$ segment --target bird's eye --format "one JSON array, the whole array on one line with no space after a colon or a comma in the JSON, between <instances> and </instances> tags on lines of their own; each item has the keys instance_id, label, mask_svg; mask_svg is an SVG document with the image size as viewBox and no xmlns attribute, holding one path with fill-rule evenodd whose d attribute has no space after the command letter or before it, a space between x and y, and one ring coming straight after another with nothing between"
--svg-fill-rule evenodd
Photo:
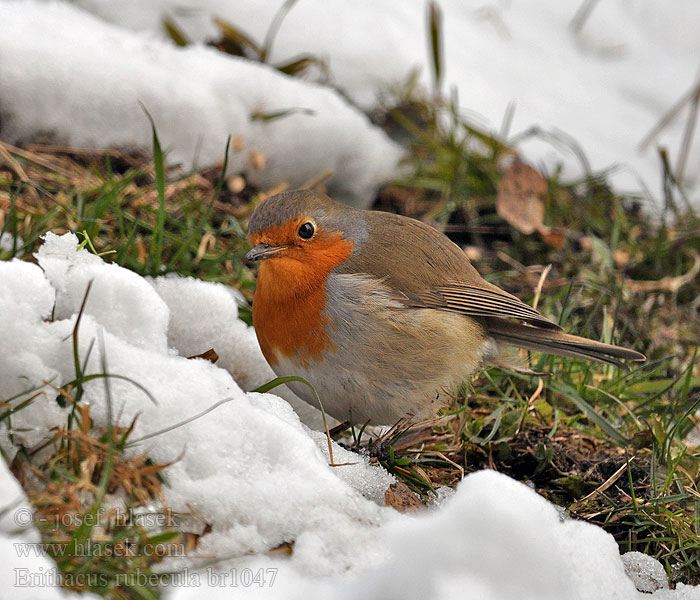
<instances>
[{"instance_id":1,"label":"bird's eye","mask_svg":"<svg viewBox=\"0 0 700 600\"><path fill-rule=\"evenodd\" d=\"M298 234L300 238L308 240L314 235L315 230L314 225L310 222L306 222L299 227Z\"/></svg>"}]
</instances>

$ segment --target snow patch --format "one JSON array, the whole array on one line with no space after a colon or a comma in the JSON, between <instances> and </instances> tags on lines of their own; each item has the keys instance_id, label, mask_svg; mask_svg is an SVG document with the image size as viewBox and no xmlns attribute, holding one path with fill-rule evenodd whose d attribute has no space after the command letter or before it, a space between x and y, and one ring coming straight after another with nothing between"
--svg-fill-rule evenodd
<instances>
[{"instance_id":1,"label":"snow patch","mask_svg":"<svg viewBox=\"0 0 700 600\"><path fill-rule=\"evenodd\" d=\"M668 578L665 570L659 561L652 557L640 552L632 551L621 556L626 573L634 583L638 591L650 593L660 590L668 589Z\"/></svg>"},{"instance_id":2,"label":"snow patch","mask_svg":"<svg viewBox=\"0 0 700 600\"><path fill-rule=\"evenodd\" d=\"M0 139L14 144L40 141L76 147L151 149L151 129L139 102L153 115L163 149L168 149L168 161L191 169L211 166L223 160L227 135L237 135L246 148L229 153L229 173L245 173L251 183L265 189L284 181L296 188L329 168L335 174L327 181L330 192L350 204L368 206L378 186L394 175L402 150L334 90L284 75L271 66L233 57L201 45L178 48L149 34L140 34L105 22L67 2L0 1L0 55L0 104L4 112ZM264 153L266 166L258 170L248 156L251 151ZM255 118L282 112L289 114L273 119Z\"/></svg>"}]
</instances>

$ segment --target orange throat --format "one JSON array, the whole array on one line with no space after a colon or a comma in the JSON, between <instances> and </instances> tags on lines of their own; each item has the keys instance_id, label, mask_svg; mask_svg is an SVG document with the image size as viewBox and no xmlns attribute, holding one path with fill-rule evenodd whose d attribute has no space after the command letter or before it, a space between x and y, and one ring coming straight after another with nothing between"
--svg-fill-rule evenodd
<instances>
[{"instance_id":1,"label":"orange throat","mask_svg":"<svg viewBox=\"0 0 700 600\"><path fill-rule=\"evenodd\" d=\"M339 234L325 234L315 245L292 250L284 255L268 258L261 262L257 280L257 287L253 303L253 321L262 352L270 365L274 367L282 356L303 367L308 367L310 362L321 360L324 353L335 351L335 345L327 334L328 320L324 310L327 298L327 275L350 256L353 245L351 241L343 239Z\"/></svg>"}]
</instances>

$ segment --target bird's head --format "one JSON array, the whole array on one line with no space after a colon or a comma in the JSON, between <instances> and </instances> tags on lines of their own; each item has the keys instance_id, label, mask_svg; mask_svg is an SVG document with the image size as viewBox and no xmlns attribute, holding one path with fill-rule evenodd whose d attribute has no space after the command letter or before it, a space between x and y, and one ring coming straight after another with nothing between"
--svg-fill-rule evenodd
<instances>
[{"instance_id":1,"label":"bird's head","mask_svg":"<svg viewBox=\"0 0 700 600\"><path fill-rule=\"evenodd\" d=\"M262 262L261 269L277 275L294 273L305 279L315 276L324 276L337 266L345 261L367 236L367 225L360 211L334 201L323 194L302 190L277 194L265 200L254 211L249 222L249 239L254 247L246 256L246 260L252 262Z\"/></svg>"}]
</instances>

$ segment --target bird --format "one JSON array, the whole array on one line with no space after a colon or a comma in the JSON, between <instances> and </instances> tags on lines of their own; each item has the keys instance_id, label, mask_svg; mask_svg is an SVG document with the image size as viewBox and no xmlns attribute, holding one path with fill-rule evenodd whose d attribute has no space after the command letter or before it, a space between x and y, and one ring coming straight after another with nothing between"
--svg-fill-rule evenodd
<instances>
[{"instance_id":1,"label":"bird","mask_svg":"<svg viewBox=\"0 0 700 600\"><path fill-rule=\"evenodd\" d=\"M433 416L444 402L445 394L476 372L490 366L517 366L517 352L508 346L622 366L621 360L644 361L646 356L636 351L564 333L561 327L513 295L482 278L463 250L438 230L421 221L392 213L354 208L311 190L293 190L274 195L260 202L249 219L248 236L253 247L244 258L259 265L252 309L253 325L264 357L278 376L300 376L314 388L299 380L288 384L299 397L318 408L318 398L325 412L339 420L356 424L391 425L403 419L425 419Z\"/></svg>"}]
</instances>

